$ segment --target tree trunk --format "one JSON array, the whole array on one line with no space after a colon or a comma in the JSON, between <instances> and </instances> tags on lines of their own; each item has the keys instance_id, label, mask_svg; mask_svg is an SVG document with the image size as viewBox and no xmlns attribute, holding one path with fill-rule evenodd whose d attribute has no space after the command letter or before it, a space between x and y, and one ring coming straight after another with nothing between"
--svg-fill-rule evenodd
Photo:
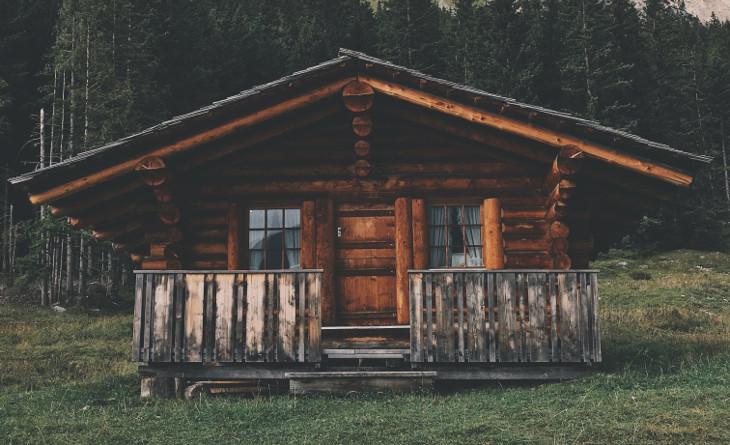
<instances>
[{"instance_id":1,"label":"tree trunk","mask_svg":"<svg viewBox=\"0 0 730 445\"><path fill-rule=\"evenodd\" d=\"M9 253L9 285L12 286L14 281L14 265L15 259L16 237L16 230L13 224L13 207L12 203L9 207L9 233L10 239L9 244L10 248Z\"/></svg>"},{"instance_id":2,"label":"tree trunk","mask_svg":"<svg viewBox=\"0 0 730 445\"><path fill-rule=\"evenodd\" d=\"M49 152L49 166L53 164L53 159L55 128L56 112L55 114L56 104L57 78L57 69L54 69L54 76L53 93L52 100L51 123L50 135Z\"/></svg>"},{"instance_id":3,"label":"tree trunk","mask_svg":"<svg viewBox=\"0 0 730 445\"><path fill-rule=\"evenodd\" d=\"M67 301L70 301L73 290L73 247L70 226L66 237L66 273L65 292Z\"/></svg>"},{"instance_id":4,"label":"tree trunk","mask_svg":"<svg viewBox=\"0 0 730 445\"><path fill-rule=\"evenodd\" d=\"M722 120L720 120L720 128L721 146L723 161L723 168L725 184L725 189L726 203L728 208L730 209L730 184L728 171L727 158L725 144L724 129Z\"/></svg>"},{"instance_id":5,"label":"tree trunk","mask_svg":"<svg viewBox=\"0 0 730 445\"><path fill-rule=\"evenodd\" d=\"M85 242L85 238L82 233L80 236L79 251L79 268L77 305L81 306L83 304L86 293L86 266L85 262L86 258L84 247Z\"/></svg>"},{"instance_id":6,"label":"tree trunk","mask_svg":"<svg viewBox=\"0 0 730 445\"><path fill-rule=\"evenodd\" d=\"M2 255L2 272L7 274L9 267L9 259L11 254L10 249L11 242L11 237L9 233L9 229L8 222L13 220L9 213L9 183L5 180L4 187L3 216L3 241L4 239ZM9 172L7 163L6 162L5 171L7 176ZM10 230L12 230L11 226Z\"/></svg>"},{"instance_id":7,"label":"tree trunk","mask_svg":"<svg viewBox=\"0 0 730 445\"><path fill-rule=\"evenodd\" d=\"M61 108L62 106L61 115L60 133L59 148L59 160L62 161L63 159L64 148L65 130L65 118L66 104L65 100L66 78L66 72L64 69L62 84L62 89L61 96L62 94L61 103Z\"/></svg>"},{"instance_id":8,"label":"tree trunk","mask_svg":"<svg viewBox=\"0 0 730 445\"><path fill-rule=\"evenodd\" d=\"M90 78L90 24L87 19L86 53L86 67L85 90L85 108L84 139L84 146L88 148L88 138L89 116L89 104Z\"/></svg>"}]
</instances>

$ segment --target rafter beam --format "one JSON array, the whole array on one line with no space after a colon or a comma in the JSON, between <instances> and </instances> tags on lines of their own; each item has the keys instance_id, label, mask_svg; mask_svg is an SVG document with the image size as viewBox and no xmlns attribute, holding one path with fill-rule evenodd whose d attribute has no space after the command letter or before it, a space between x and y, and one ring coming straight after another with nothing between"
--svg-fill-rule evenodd
<instances>
[{"instance_id":1,"label":"rafter beam","mask_svg":"<svg viewBox=\"0 0 730 445\"><path fill-rule=\"evenodd\" d=\"M603 145L553 130L539 127L527 122L521 121L457 102L446 98L366 75L360 75L359 79L371 85L377 93L397 98L416 105L466 120L473 123L486 126L537 141L552 147L561 148L570 145L574 145L588 156L673 184L686 187L692 183L692 176L682 170L664 165L639 156L622 153Z\"/></svg>"},{"instance_id":2,"label":"rafter beam","mask_svg":"<svg viewBox=\"0 0 730 445\"><path fill-rule=\"evenodd\" d=\"M200 132L171 144L163 146L141 156L137 156L109 167L67 182L44 191L30 196L31 203L35 205L50 203L61 198L86 189L100 183L123 175L132 171L140 161L149 156L156 156L163 158L181 153L219 138L227 136L285 113L291 112L316 103L341 92L342 88L355 78L349 77L312 90L276 105L243 116L209 130Z\"/></svg>"}]
</instances>

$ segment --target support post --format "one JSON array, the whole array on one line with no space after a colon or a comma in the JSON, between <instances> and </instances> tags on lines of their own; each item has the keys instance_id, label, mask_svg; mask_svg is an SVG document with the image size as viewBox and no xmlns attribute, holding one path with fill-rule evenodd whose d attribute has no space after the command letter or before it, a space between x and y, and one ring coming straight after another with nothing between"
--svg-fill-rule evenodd
<instances>
[{"instance_id":1,"label":"support post","mask_svg":"<svg viewBox=\"0 0 730 445\"><path fill-rule=\"evenodd\" d=\"M485 268L489 270L500 269L504 269L504 250L502 232L501 211L501 198L486 198L483 203L482 210L483 260Z\"/></svg>"},{"instance_id":2,"label":"support post","mask_svg":"<svg viewBox=\"0 0 730 445\"><path fill-rule=\"evenodd\" d=\"M410 198L401 197L396 199L395 204L395 234L396 274L396 298L397 320L397 324L409 324L409 289L408 270L413 267L413 249L412 210Z\"/></svg>"}]
</instances>

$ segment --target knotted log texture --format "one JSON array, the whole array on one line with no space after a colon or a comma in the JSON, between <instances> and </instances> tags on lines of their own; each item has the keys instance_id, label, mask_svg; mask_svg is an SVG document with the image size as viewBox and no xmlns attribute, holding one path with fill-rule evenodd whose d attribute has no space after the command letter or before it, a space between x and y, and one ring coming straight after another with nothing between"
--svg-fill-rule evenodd
<instances>
[{"instance_id":1,"label":"knotted log texture","mask_svg":"<svg viewBox=\"0 0 730 445\"><path fill-rule=\"evenodd\" d=\"M547 193L545 219L550 225L550 230L546 234L546 239L550 240L549 254L552 260L552 267L558 269L571 269L571 259L567 252L570 246L567 237L569 232L566 220L587 219L590 215L584 211L576 210L572 204L577 187L573 177L580 169L585 155L577 146L567 146L562 148L553 163L543 184L543 193ZM560 223L566 227L556 226L556 233L551 232L553 223Z\"/></svg>"},{"instance_id":2,"label":"knotted log texture","mask_svg":"<svg viewBox=\"0 0 730 445\"><path fill-rule=\"evenodd\" d=\"M158 220L171 228L160 232L150 232L150 237L155 239L154 246L162 249L163 257L158 259L151 256L144 259L142 264L144 268L181 269L184 255L184 251L180 242L182 238L182 232L177 226L181 221L183 212L180 207L179 188L176 184L172 174L162 158L158 156L149 156L144 158L135 166L135 170L140 179L150 187L156 200L162 205L151 210L157 213Z\"/></svg>"}]
</instances>

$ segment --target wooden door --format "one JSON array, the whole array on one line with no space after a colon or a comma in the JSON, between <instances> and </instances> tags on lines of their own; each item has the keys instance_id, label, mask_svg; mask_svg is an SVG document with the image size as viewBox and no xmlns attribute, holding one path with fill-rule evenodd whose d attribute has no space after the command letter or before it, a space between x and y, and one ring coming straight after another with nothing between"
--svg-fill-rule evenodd
<instances>
[{"instance_id":1,"label":"wooden door","mask_svg":"<svg viewBox=\"0 0 730 445\"><path fill-rule=\"evenodd\" d=\"M336 284L336 324L358 326L396 325L396 298L395 223L394 206L390 204L341 204L336 206L335 217L336 242L335 248Z\"/></svg>"}]
</instances>

